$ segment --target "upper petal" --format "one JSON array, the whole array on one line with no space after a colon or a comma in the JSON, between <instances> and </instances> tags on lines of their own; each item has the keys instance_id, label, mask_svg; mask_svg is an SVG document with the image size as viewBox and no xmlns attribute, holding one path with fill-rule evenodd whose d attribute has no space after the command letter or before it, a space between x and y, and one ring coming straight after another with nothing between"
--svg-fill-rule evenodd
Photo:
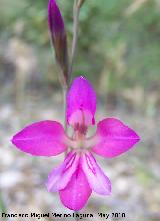
<instances>
[{"instance_id":1,"label":"upper petal","mask_svg":"<svg viewBox=\"0 0 160 221\"><path fill-rule=\"evenodd\" d=\"M64 130L61 124L55 121L51 121L47 120L48 121L42 121L34 123L26 127L15 135L12 139L12 143L17 147L24 152L30 153L30 154L38 156L50 156L59 154L63 152L64 152L67 147L65 141L66 143L67 138L66 138Z\"/></svg>"},{"instance_id":2,"label":"upper petal","mask_svg":"<svg viewBox=\"0 0 160 221\"><path fill-rule=\"evenodd\" d=\"M114 118L108 118L99 122L97 126L97 130L96 134L94 138L96 140L96 144L93 148L92 150L96 153L102 156L107 157L114 157L119 155L127 151L140 140L140 138L135 131L130 128L119 120Z\"/></svg>"},{"instance_id":3,"label":"upper petal","mask_svg":"<svg viewBox=\"0 0 160 221\"><path fill-rule=\"evenodd\" d=\"M105 195L109 195L111 192L111 183L108 177L106 176L98 165L95 159L92 154L88 152L89 153L85 153L82 157L82 167L85 174L88 180L90 186L92 190L99 194Z\"/></svg>"},{"instance_id":4,"label":"upper petal","mask_svg":"<svg viewBox=\"0 0 160 221\"><path fill-rule=\"evenodd\" d=\"M48 178L46 185L49 192L55 192L59 190L64 189L70 180L73 174L76 170L79 162L79 155L73 152L70 152L66 157L63 163L58 167L54 169L53 170L49 175Z\"/></svg>"},{"instance_id":5,"label":"upper petal","mask_svg":"<svg viewBox=\"0 0 160 221\"><path fill-rule=\"evenodd\" d=\"M81 168L80 164L79 166L68 184L65 189L59 191L60 197L61 200L64 205L65 206L70 209L73 210L77 211L83 208L87 202L87 201L90 196L92 191L89 185L85 175Z\"/></svg>"},{"instance_id":6,"label":"upper petal","mask_svg":"<svg viewBox=\"0 0 160 221\"><path fill-rule=\"evenodd\" d=\"M68 92L67 97L67 111L66 113L67 121L70 125L74 125L78 123L78 124L82 124L82 121L84 121L84 124L87 125L94 124L94 117L96 109L96 94L92 86L89 81L85 78L81 76L76 78L75 78Z\"/></svg>"}]
</instances>

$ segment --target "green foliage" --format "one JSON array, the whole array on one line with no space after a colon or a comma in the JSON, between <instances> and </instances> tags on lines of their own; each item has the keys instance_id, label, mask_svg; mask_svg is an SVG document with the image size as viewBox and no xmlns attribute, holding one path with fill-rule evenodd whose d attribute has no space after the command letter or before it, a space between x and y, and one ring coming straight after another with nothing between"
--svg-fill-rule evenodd
<instances>
[{"instance_id":1,"label":"green foliage","mask_svg":"<svg viewBox=\"0 0 160 221\"><path fill-rule=\"evenodd\" d=\"M159 57L160 59L160 15L159 10L160 6L157 1L149 0L144 3L131 14L127 15L127 12L133 3L131 0L123 0L119 1L115 0L90 0L85 2L81 10L80 17L80 32L77 58L74 67L74 71L75 75L84 74L96 82L105 74L110 74L112 87L119 85L124 86L133 86L139 84L147 88L153 85L157 85L160 77L159 71L160 67ZM47 49L50 54L49 46L50 48L47 21L47 0L39 0L35 1L29 0L2 0L0 11L1 16L0 25L1 36L6 35L9 37L15 34L15 25L20 21L23 25L23 29L21 36L24 40L34 44L37 49ZM66 27L68 35L68 39L69 45L71 45L72 35L72 14L73 0L68 1L64 0L57 0L65 20Z\"/></svg>"}]
</instances>

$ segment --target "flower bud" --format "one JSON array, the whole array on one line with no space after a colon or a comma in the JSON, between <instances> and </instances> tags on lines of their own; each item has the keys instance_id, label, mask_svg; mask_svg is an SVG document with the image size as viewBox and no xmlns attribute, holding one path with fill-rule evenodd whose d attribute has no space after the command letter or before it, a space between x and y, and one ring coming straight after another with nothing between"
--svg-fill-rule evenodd
<instances>
[{"instance_id":1,"label":"flower bud","mask_svg":"<svg viewBox=\"0 0 160 221\"><path fill-rule=\"evenodd\" d=\"M56 2L56 0L49 0L48 7L48 23L51 36L51 38L55 51L56 59L59 64L61 68L66 82L68 81L68 55L67 44L67 40L64 22L60 11Z\"/></svg>"}]
</instances>

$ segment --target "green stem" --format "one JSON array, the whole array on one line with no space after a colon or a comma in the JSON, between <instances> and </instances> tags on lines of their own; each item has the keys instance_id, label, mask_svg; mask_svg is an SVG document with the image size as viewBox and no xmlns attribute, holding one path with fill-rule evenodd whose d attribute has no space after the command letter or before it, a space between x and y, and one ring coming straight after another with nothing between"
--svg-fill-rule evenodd
<instances>
[{"instance_id":1,"label":"green stem","mask_svg":"<svg viewBox=\"0 0 160 221\"><path fill-rule=\"evenodd\" d=\"M73 39L72 46L71 57L71 61L69 69L69 76L71 76L73 67L73 64L75 59L77 48L78 37L79 27L79 17L80 9L82 6L85 0L76 0L74 1L73 12Z\"/></svg>"},{"instance_id":2,"label":"green stem","mask_svg":"<svg viewBox=\"0 0 160 221\"><path fill-rule=\"evenodd\" d=\"M66 120L66 100L67 90L68 92L67 88L62 87L64 88L62 88L63 92L63 98L64 112L64 126L66 134L68 130L68 126ZM65 152L65 157L67 154L67 149Z\"/></svg>"}]
</instances>

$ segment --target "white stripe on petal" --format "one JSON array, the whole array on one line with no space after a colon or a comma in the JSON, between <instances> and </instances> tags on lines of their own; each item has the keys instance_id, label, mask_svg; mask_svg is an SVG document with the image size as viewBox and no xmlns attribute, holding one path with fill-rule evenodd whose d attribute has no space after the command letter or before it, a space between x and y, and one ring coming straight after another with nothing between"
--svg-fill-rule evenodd
<instances>
[{"instance_id":1,"label":"white stripe on petal","mask_svg":"<svg viewBox=\"0 0 160 221\"><path fill-rule=\"evenodd\" d=\"M46 183L47 188L49 192L55 192L59 190L64 189L69 182L72 176L76 170L79 162L79 155L73 152L70 152L66 157L64 161L60 166L56 168L49 174L48 179Z\"/></svg>"},{"instance_id":2,"label":"white stripe on petal","mask_svg":"<svg viewBox=\"0 0 160 221\"><path fill-rule=\"evenodd\" d=\"M105 195L109 195L111 192L111 183L108 177L106 176L98 165L95 159L92 154L88 152L88 153L83 154L82 159L82 168L87 178L89 184L93 191L94 191L99 194Z\"/></svg>"}]
</instances>

